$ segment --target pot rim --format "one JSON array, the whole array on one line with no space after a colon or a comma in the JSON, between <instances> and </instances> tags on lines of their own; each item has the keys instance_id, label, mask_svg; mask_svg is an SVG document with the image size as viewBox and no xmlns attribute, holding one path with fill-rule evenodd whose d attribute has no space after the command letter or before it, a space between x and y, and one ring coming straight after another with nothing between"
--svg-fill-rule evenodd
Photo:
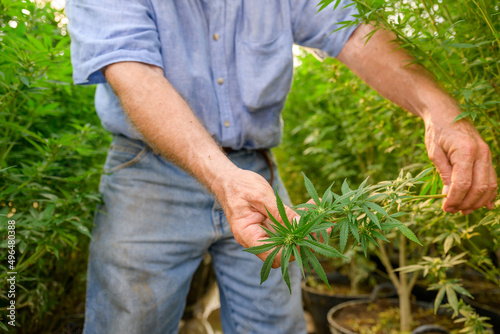
<instances>
[{"instance_id":1,"label":"pot rim","mask_svg":"<svg viewBox=\"0 0 500 334\"><path fill-rule=\"evenodd\" d=\"M375 302L384 298L381 298L374 301L369 299L357 300L344 302L337 305L333 307L328 311L327 316L327 320L329 324L330 328L334 328L348 334L358 334L347 329L343 327L334 320L334 314L340 310L346 307L368 303ZM412 303L416 303L419 306L425 308L432 308L432 304L427 302L419 301L412 301ZM388 301L397 305L399 305L399 299L395 298L386 298L384 299Z\"/></svg>"}]
</instances>

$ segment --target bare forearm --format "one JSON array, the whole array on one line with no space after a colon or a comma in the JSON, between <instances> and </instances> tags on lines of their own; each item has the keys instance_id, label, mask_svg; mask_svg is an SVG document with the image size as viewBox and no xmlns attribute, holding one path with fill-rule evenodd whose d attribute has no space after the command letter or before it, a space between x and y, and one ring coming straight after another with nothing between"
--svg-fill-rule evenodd
<instances>
[{"instance_id":1,"label":"bare forearm","mask_svg":"<svg viewBox=\"0 0 500 334\"><path fill-rule=\"evenodd\" d=\"M193 113L185 101L170 84L160 68L136 62L123 62L110 65L104 71L106 78L119 98L132 123L152 146L166 157L192 174L214 192L213 182L225 171L236 168L225 155Z\"/></svg>"},{"instance_id":2,"label":"bare forearm","mask_svg":"<svg viewBox=\"0 0 500 334\"><path fill-rule=\"evenodd\" d=\"M108 66L103 73L119 98L130 119L147 141L170 160L191 173L214 193L224 210L236 241L245 247L261 245L260 240L267 236L261 226L269 226L269 219L267 215L266 208L276 217L279 215L273 189L263 177L254 172L238 168L229 160L192 112L187 104L165 78L160 68L135 62L123 62ZM281 259L278 255L273 262L273 267L279 267ZM271 251L257 255L264 261ZM288 209L290 220L298 214Z\"/></svg>"},{"instance_id":3,"label":"bare forearm","mask_svg":"<svg viewBox=\"0 0 500 334\"><path fill-rule=\"evenodd\" d=\"M455 118L461 113L456 102L440 88L427 71L417 64L410 64L414 60L392 40L396 38L390 31L378 30L367 43L365 37L374 28L369 25L361 25L353 34L345 45L338 58L343 62L356 74L381 94L397 104L422 118L425 123L425 142L430 159L434 162L443 181L443 192L448 194L443 206L444 210L455 213L461 210L465 215L484 206L492 210L497 193L497 176L491 160L491 154L488 146L471 123L464 119L454 122Z\"/></svg>"},{"instance_id":4,"label":"bare forearm","mask_svg":"<svg viewBox=\"0 0 500 334\"><path fill-rule=\"evenodd\" d=\"M454 100L442 90L429 73L420 65L411 63L414 59L394 42L396 37L393 33L382 29L377 31L366 44L366 36L374 27L364 24L356 30L348 41L338 57L344 63L357 75L383 96L414 114L419 116L427 123L431 120L435 122L451 122L459 114L459 110Z\"/></svg>"}]
</instances>

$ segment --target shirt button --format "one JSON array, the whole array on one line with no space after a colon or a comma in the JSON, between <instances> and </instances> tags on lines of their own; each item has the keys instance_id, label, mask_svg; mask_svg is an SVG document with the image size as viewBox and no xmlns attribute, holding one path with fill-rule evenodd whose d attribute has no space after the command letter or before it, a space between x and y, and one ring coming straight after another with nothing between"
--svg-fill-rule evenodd
<instances>
[{"instance_id":1,"label":"shirt button","mask_svg":"<svg viewBox=\"0 0 500 334\"><path fill-rule=\"evenodd\" d=\"M230 122L229 121L225 121L224 124L225 127L229 127L230 126Z\"/></svg>"},{"instance_id":2,"label":"shirt button","mask_svg":"<svg viewBox=\"0 0 500 334\"><path fill-rule=\"evenodd\" d=\"M219 85L222 85L224 82L223 78L221 76L220 79L219 77L217 81Z\"/></svg>"},{"instance_id":3,"label":"shirt button","mask_svg":"<svg viewBox=\"0 0 500 334\"><path fill-rule=\"evenodd\" d=\"M220 37L219 34L215 33L213 35L213 39L216 41L218 41Z\"/></svg>"}]
</instances>

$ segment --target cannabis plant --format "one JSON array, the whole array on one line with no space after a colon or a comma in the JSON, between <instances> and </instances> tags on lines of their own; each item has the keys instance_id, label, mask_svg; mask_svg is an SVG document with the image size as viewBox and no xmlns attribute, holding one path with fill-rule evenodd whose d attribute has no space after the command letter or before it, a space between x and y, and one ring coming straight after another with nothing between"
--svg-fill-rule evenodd
<instances>
[{"instance_id":1,"label":"cannabis plant","mask_svg":"<svg viewBox=\"0 0 500 334\"><path fill-rule=\"evenodd\" d=\"M351 190L346 180L342 185L340 194L335 193L331 190L333 183L320 198L318 193L309 179L304 175L305 186L314 203L308 203L299 205L293 208L301 217L297 220L289 220L280 197L276 194L279 217L274 217L268 212L271 222L272 230L262 227L270 237L260 241L264 244L246 249L249 253L258 254L273 249L264 262L261 272L261 284L268 278L274 258L281 252L281 269L284 280L291 291L288 264L293 254L303 276L305 276L304 266L309 273L312 267L324 283L329 286L326 275L315 254L316 253L329 257L344 257L344 253L349 237L354 240L356 245L360 245L367 256L368 245L372 244L378 247L381 241L388 241L385 234L396 227L406 238L420 244L414 233L398 219L406 213L398 211L403 201L419 197L413 197L410 191L411 186L422 183L421 179L431 170L427 169L415 177L408 173L404 178L402 172L396 181L388 182L382 182L376 185L367 185L369 179L365 179L357 189ZM384 202L383 206L377 204Z\"/></svg>"}]
</instances>

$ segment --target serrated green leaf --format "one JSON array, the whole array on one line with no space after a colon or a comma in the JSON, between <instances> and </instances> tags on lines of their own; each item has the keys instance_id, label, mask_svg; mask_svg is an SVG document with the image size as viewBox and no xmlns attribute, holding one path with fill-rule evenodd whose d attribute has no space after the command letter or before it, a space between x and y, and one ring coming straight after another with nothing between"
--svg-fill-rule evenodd
<instances>
[{"instance_id":1,"label":"serrated green leaf","mask_svg":"<svg viewBox=\"0 0 500 334\"><path fill-rule=\"evenodd\" d=\"M305 246L300 246L299 249L303 265L306 269L307 272L311 275L312 275L311 271L307 258L306 254L304 249L308 248Z\"/></svg>"},{"instance_id":2,"label":"serrated green leaf","mask_svg":"<svg viewBox=\"0 0 500 334\"><path fill-rule=\"evenodd\" d=\"M304 267L302 259L300 252L297 248L298 247L293 246L292 249L293 254L301 272L303 277L305 277Z\"/></svg>"},{"instance_id":3,"label":"serrated green leaf","mask_svg":"<svg viewBox=\"0 0 500 334\"><path fill-rule=\"evenodd\" d=\"M444 242L443 249L445 254L447 254L450 249L453 245L454 240L453 235L449 234L446 238Z\"/></svg>"},{"instance_id":4,"label":"serrated green leaf","mask_svg":"<svg viewBox=\"0 0 500 334\"><path fill-rule=\"evenodd\" d=\"M470 115L471 113L469 111L465 111L461 113L457 116L456 117L453 121L454 122L456 122Z\"/></svg>"},{"instance_id":5,"label":"serrated green leaf","mask_svg":"<svg viewBox=\"0 0 500 334\"><path fill-rule=\"evenodd\" d=\"M292 229L293 228L287 216L285 208L277 191L275 192L278 211L285 225L288 229Z\"/></svg>"},{"instance_id":6,"label":"serrated green leaf","mask_svg":"<svg viewBox=\"0 0 500 334\"><path fill-rule=\"evenodd\" d=\"M379 213L380 213L386 216L390 216L389 215L382 207L375 203L371 202L365 202L363 204Z\"/></svg>"},{"instance_id":7,"label":"serrated green leaf","mask_svg":"<svg viewBox=\"0 0 500 334\"><path fill-rule=\"evenodd\" d=\"M344 181L341 187L342 194L345 195L350 192L351 192L351 190L348 185L347 180L344 180Z\"/></svg>"},{"instance_id":8,"label":"serrated green leaf","mask_svg":"<svg viewBox=\"0 0 500 334\"><path fill-rule=\"evenodd\" d=\"M268 215L268 216L272 222L271 226L274 228L277 233L278 234L282 236L290 234L289 233L289 231L272 215L266 207L266 211Z\"/></svg>"},{"instance_id":9,"label":"serrated green leaf","mask_svg":"<svg viewBox=\"0 0 500 334\"><path fill-rule=\"evenodd\" d=\"M386 222L382 224L381 225L381 230L387 231L392 229L403 225L404 227L404 224L396 220L392 220L391 218L391 222Z\"/></svg>"},{"instance_id":10,"label":"serrated green leaf","mask_svg":"<svg viewBox=\"0 0 500 334\"><path fill-rule=\"evenodd\" d=\"M274 242L272 243L261 245L250 247L246 249L242 250L244 251L253 254L258 254L263 253L281 244L277 242ZM268 240L261 240L262 242L266 242Z\"/></svg>"},{"instance_id":11,"label":"serrated green leaf","mask_svg":"<svg viewBox=\"0 0 500 334\"><path fill-rule=\"evenodd\" d=\"M437 311L439 308L439 307L441 304L444 297L445 291L445 287L441 287L435 299L434 304L434 313L437 313Z\"/></svg>"},{"instance_id":12,"label":"serrated green leaf","mask_svg":"<svg viewBox=\"0 0 500 334\"><path fill-rule=\"evenodd\" d=\"M381 247L380 246L371 236L367 235L365 235L366 239L370 242L377 246L377 247Z\"/></svg>"},{"instance_id":13,"label":"serrated green leaf","mask_svg":"<svg viewBox=\"0 0 500 334\"><path fill-rule=\"evenodd\" d=\"M448 302L452 308L455 312L458 312L458 300L455 292L451 285L446 285L445 290L446 288L446 294L448 301Z\"/></svg>"},{"instance_id":14,"label":"serrated green leaf","mask_svg":"<svg viewBox=\"0 0 500 334\"><path fill-rule=\"evenodd\" d=\"M422 246L422 245L418 239L415 235L409 228L402 224L400 225L398 225L397 228L409 239Z\"/></svg>"},{"instance_id":15,"label":"serrated green leaf","mask_svg":"<svg viewBox=\"0 0 500 334\"><path fill-rule=\"evenodd\" d=\"M329 236L326 230L327 229L322 229L320 233L322 238L323 238L323 242L328 245L329 241Z\"/></svg>"},{"instance_id":16,"label":"serrated green leaf","mask_svg":"<svg viewBox=\"0 0 500 334\"><path fill-rule=\"evenodd\" d=\"M322 213L310 221L300 227L294 231L294 234L302 237L306 237L314 229L321 223L323 218L325 217L326 213Z\"/></svg>"},{"instance_id":17,"label":"serrated green leaf","mask_svg":"<svg viewBox=\"0 0 500 334\"><path fill-rule=\"evenodd\" d=\"M83 234L88 236L89 238L93 238L92 237L87 227L80 223L75 221L72 221L71 224L75 226L79 232Z\"/></svg>"},{"instance_id":18,"label":"serrated green leaf","mask_svg":"<svg viewBox=\"0 0 500 334\"><path fill-rule=\"evenodd\" d=\"M290 246L285 247L281 257L281 269L283 278L289 289L291 295L292 292L291 289L290 277L289 276L288 266L291 256L292 252L292 248L296 246L292 245Z\"/></svg>"},{"instance_id":19,"label":"serrated green leaf","mask_svg":"<svg viewBox=\"0 0 500 334\"><path fill-rule=\"evenodd\" d=\"M319 277L329 288L331 290L327 277L321 265L312 252L306 247L304 247L304 251L306 255L308 260L313 268L315 270Z\"/></svg>"},{"instance_id":20,"label":"serrated green leaf","mask_svg":"<svg viewBox=\"0 0 500 334\"><path fill-rule=\"evenodd\" d=\"M30 87L30 83L28 78L24 76L21 76L19 77L21 82L28 87Z\"/></svg>"},{"instance_id":21,"label":"serrated green leaf","mask_svg":"<svg viewBox=\"0 0 500 334\"><path fill-rule=\"evenodd\" d=\"M267 227L261 226L262 229L271 237L277 237L279 236L275 233L266 228Z\"/></svg>"},{"instance_id":22,"label":"serrated green leaf","mask_svg":"<svg viewBox=\"0 0 500 334\"><path fill-rule=\"evenodd\" d=\"M344 252L348 239L349 226L349 221L347 221L341 225L340 230L340 248L342 252Z\"/></svg>"},{"instance_id":23,"label":"serrated green leaf","mask_svg":"<svg viewBox=\"0 0 500 334\"><path fill-rule=\"evenodd\" d=\"M301 174L303 174L305 186L307 191L313 200L314 200L315 204L319 206L320 204L319 196L311 181L310 181L304 173Z\"/></svg>"},{"instance_id":24,"label":"serrated green leaf","mask_svg":"<svg viewBox=\"0 0 500 334\"><path fill-rule=\"evenodd\" d=\"M461 294L473 299L474 298L466 289L461 286L457 284L454 284L453 286L455 290L456 291Z\"/></svg>"},{"instance_id":25,"label":"serrated green leaf","mask_svg":"<svg viewBox=\"0 0 500 334\"><path fill-rule=\"evenodd\" d=\"M356 242L360 242L360 238L358 230L358 226L351 221L348 221L349 228L351 232L351 233L355 238L358 241Z\"/></svg>"},{"instance_id":26,"label":"serrated green leaf","mask_svg":"<svg viewBox=\"0 0 500 334\"><path fill-rule=\"evenodd\" d=\"M369 210L369 208L365 205L367 203L362 204L361 207L362 209L370 219L373 222L377 225L377 227L381 228L381 226L379 220L375 214Z\"/></svg>"},{"instance_id":27,"label":"serrated green leaf","mask_svg":"<svg viewBox=\"0 0 500 334\"><path fill-rule=\"evenodd\" d=\"M379 239L384 241L389 242L389 240L381 233L375 230L371 230L370 233L375 237Z\"/></svg>"},{"instance_id":28,"label":"serrated green leaf","mask_svg":"<svg viewBox=\"0 0 500 334\"><path fill-rule=\"evenodd\" d=\"M324 206L328 206L330 205L332 200L333 200L333 195L331 191L332 186L333 188L334 183L332 183L327 189L324 193L322 199L322 204L323 202Z\"/></svg>"},{"instance_id":29,"label":"serrated green leaf","mask_svg":"<svg viewBox=\"0 0 500 334\"><path fill-rule=\"evenodd\" d=\"M340 257L348 259L349 258L345 256L334 248L328 245L319 242L314 240L304 239L299 241L299 244L307 246L311 248L318 253L329 257Z\"/></svg>"},{"instance_id":30,"label":"serrated green leaf","mask_svg":"<svg viewBox=\"0 0 500 334\"><path fill-rule=\"evenodd\" d=\"M261 269L261 280L260 284L264 283L267 279L271 270L273 262L277 255L281 247L277 247L271 252L265 260L263 265Z\"/></svg>"},{"instance_id":31,"label":"serrated green leaf","mask_svg":"<svg viewBox=\"0 0 500 334\"><path fill-rule=\"evenodd\" d=\"M300 204L293 207L295 209L316 209L317 207L316 205L308 203L302 203L304 204Z\"/></svg>"},{"instance_id":32,"label":"serrated green leaf","mask_svg":"<svg viewBox=\"0 0 500 334\"><path fill-rule=\"evenodd\" d=\"M398 212L396 213L395 213L389 216L392 218L395 218L409 214L406 212Z\"/></svg>"}]
</instances>

